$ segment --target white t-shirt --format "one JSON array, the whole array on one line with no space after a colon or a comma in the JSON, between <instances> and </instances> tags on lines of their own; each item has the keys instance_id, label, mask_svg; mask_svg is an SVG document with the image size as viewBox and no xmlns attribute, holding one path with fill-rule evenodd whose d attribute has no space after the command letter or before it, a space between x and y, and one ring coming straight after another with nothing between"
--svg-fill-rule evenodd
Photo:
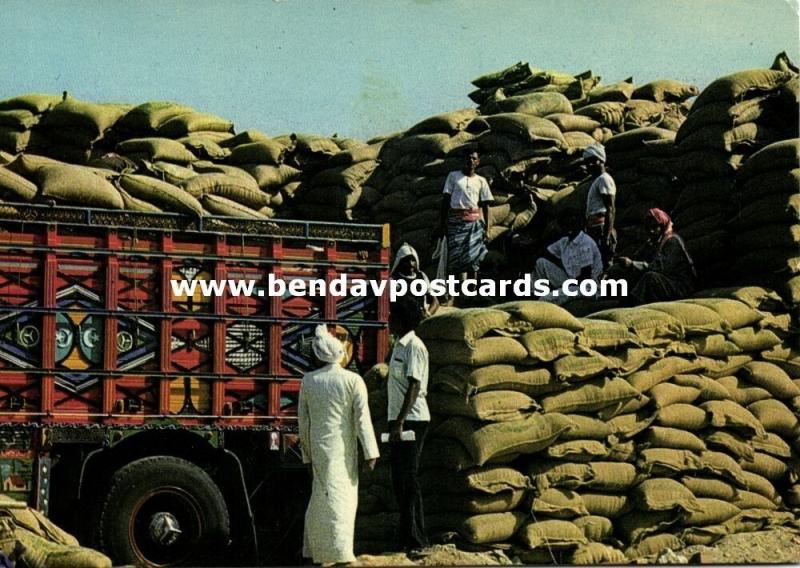
<instances>
[{"instance_id":1,"label":"white t-shirt","mask_svg":"<svg viewBox=\"0 0 800 568\"><path fill-rule=\"evenodd\" d=\"M409 376L420 381L420 391L406 418L411 421L430 421L430 414L426 399L429 368L429 355L425 345L415 332L411 331L398 340L393 349L389 367L388 386L388 420L396 420L402 408L406 393L410 385Z\"/></svg>"},{"instance_id":2,"label":"white t-shirt","mask_svg":"<svg viewBox=\"0 0 800 568\"><path fill-rule=\"evenodd\" d=\"M582 230L575 239L571 241L567 235L546 248L550 253L560 259L565 270L570 278L576 278L584 267L591 266L591 278L597 281L603 270L602 258L598 247L594 240Z\"/></svg>"},{"instance_id":3,"label":"white t-shirt","mask_svg":"<svg viewBox=\"0 0 800 568\"><path fill-rule=\"evenodd\" d=\"M606 171L593 181L589 189L587 201L586 216L588 217L594 214L601 213L605 213L607 209L601 195L608 195L614 196L616 193L616 186L612 177Z\"/></svg>"},{"instance_id":4,"label":"white t-shirt","mask_svg":"<svg viewBox=\"0 0 800 568\"><path fill-rule=\"evenodd\" d=\"M474 209L478 208L481 202L489 201L493 201L493 196L490 190L487 180L483 177L477 174L470 176L465 175L462 171L454 171L447 175L444 187L443 194L451 195L450 202L450 207L454 209Z\"/></svg>"}]
</instances>

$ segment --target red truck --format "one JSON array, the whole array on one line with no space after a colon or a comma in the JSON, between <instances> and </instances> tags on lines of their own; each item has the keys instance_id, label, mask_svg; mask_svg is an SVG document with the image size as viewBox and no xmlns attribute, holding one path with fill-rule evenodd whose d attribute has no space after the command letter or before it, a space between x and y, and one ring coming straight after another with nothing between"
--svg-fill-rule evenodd
<instances>
[{"instance_id":1,"label":"red truck","mask_svg":"<svg viewBox=\"0 0 800 568\"><path fill-rule=\"evenodd\" d=\"M361 297L232 296L174 295L170 280L239 279L265 282L270 274L285 280L320 278L330 281L344 273L350 278L387 279L389 262L388 226L230 219L30 205L0 207L0 480L3 492L37 507L89 545L105 551L116 563L155 566L288 562L297 558L309 480L297 450L296 409L301 374L313 367L309 346L316 325L327 322L348 345L349 368L362 372L385 358L388 346L388 295Z\"/></svg>"}]
</instances>

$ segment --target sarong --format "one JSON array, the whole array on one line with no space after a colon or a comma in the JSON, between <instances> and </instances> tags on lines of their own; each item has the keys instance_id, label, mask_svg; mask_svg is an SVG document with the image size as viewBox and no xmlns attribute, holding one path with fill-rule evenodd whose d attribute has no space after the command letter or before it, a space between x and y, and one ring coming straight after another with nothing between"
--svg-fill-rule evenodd
<instances>
[{"instance_id":1,"label":"sarong","mask_svg":"<svg viewBox=\"0 0 800 568\"><path fill-rule=\"evenodd\" d=\"M462 215L449 215L447 227L448 274L458 274L464 272L477 271L488 250L484 242L485 226L482 220L463 220Z\"/></svg>"}]
</instances>

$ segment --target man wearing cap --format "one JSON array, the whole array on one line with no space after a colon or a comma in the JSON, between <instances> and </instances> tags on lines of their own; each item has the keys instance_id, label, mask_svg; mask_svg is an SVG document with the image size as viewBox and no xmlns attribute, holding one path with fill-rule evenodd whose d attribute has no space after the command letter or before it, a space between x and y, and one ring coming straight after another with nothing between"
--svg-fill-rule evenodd
<instances>
[{"instance_id":1,"label":"man wearing cap","mask_svg":"<svg viewBox=\"0 0 800 568\"><path fill-rule=\"evenodd\" d=\"M303 462L311 465L313 477L312 494L305 516L303 556L318 564L346 564L354 561L353 544L355 520L358 501L358 455L357 446L360 441L368 468L373 469L379 455L368 406L366 386L360 376L341 367L345 352L342 343L329 333L325 325L318 325L312 345L314 357L322 364L320 368L304 375L299 396L298 422Z\"/></svg>"},{"instance_id":2,"label":"man wearing cap","mask_svg":"<svg viewBox=\"0 0 800 568\"><path fill-rule=\"evenodd\" d=\"M603 257L603 264L607 267L614 253L616 245L616 234L614 226L616 209L615 204L616 186L612 176L605 170L606 156L605 148L599 143L588 146L583 153L584 167L593 178L588 193L586 211L586 233L596 241Z\"/></svg>"}]
</instances>

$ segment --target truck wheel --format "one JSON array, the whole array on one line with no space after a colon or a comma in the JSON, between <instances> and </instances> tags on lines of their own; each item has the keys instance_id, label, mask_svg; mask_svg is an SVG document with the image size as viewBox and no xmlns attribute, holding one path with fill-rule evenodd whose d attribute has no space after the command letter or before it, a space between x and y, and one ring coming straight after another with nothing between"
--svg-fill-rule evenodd
<instances>
[{"instance_id":1,"label":"truck wheel","mask_svg":"<svg viewBox=\"0 0 800 568\"><path fill-rule=\"evenodd\" d=\"M191 462L178 458L166 456L155 456L141 459L124 466L113 475L108 493L102 501L99 526L100 547L118 564L133 564L140 566L206 565L219 556L229 543L230 533L229 516L223 495L209 475Z\"/></svg>"}]
</instances>

